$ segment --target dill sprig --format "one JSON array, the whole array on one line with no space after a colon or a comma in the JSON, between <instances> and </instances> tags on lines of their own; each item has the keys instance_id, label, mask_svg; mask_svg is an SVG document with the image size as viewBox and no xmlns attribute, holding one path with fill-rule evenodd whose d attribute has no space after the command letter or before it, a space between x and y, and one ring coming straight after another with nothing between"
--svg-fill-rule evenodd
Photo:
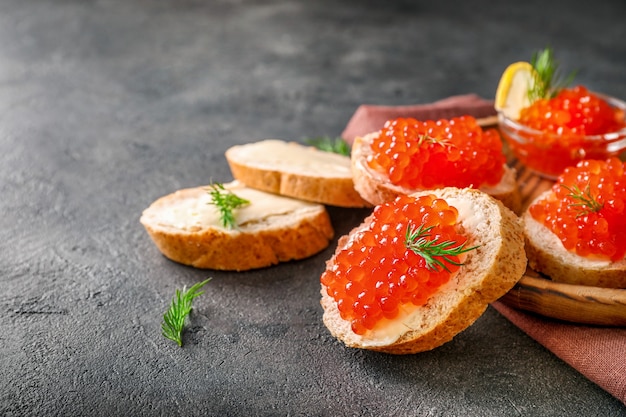
<instances>
[{"instance_id":1,"label":"dill sprig","mask_svg":"<svg viewBox=\"0 0 626 417\"><path fill-rule=\"evenodd\" d=\"M573 80L575 76L575 71L573 71L563 80L561 76L558 62L554 57L553 50L549 47L541 51L534 53L531 60L531 64L535 71L535 77L533 85L529 88L528 97L531 103L539 99L548 99L556 96L561 90L569 85Z\"/></svg>"},{"instance_id":2,"label":"dill sprig","mask_svg":"<svg viewBox=\"0 0 626 417\"><path fill-rule=\"evenodd\" d=\"M174 297L168 310L164 315L161 325L163 336L175 342L182 347L182 334L187 316L189 315L192 309L192 300L205 292L199 290L212 279L209 278L204 281L195 284L187 291L184 286L182 291L177 289Z\"/></svg>"},{"instance_id":3,"label":"dill sprig","mask_svg":"<svg viewBox=\"0 0 626 417\"><path fill-rule=\"evenodd\" d=\"M350 145L346 142L340 137L332 138L328 136L321 136L323 137L309 138L304 140L307 144L323 151L335 153L346 156L350 156L351 150Z\"/></svg>"},{"instance_id":4,"label":"dill sprig","mask_svg":"<svg viewBox=\"0 0 626 417\"><path fill-rule=\"evenodd\" d=\"M451 147L455 146L446 139L443 139L432 136L428 134L420 134L417 138L417 145L420 146L425 143L430 144L438 144L442 146L447 146Z\"/></svg>"},{"instance_id":5,"label":"dill sprig","mask_svg":"<svg viewBox=\"0 0 626 417\"><path fill-rule=\"evenodd\" d=\"M603 204L598 201L591 193L590 186L588 183L583 191L576 185L569 187L563 184L560 185L568 191L569 191L568 197L572 198L575 202L568 206L576 208L580 211L576 217L584 216L590 213L599 212L603 208Z\"/></svg>"},{"instance_id":6,"label":"dill sprig","mask_svg":"<svg viewBox=\"0 0 626 417\"><path fill-rule=\"evenodd\" d=\"M225 189L222 183L215 183L210 186L209 193L212 199L211 204L216 206L220 213L220 218L224 227L230 229L237 227L233 211L235 209L251 203L247 200L238 196L231 191Z\"/></svg>"},{"instance_id":7,"label":"dill sprig","mask_svg":"<svg viewBox=\"0 0 626 417\"><path fill-rule=\"evenodd\" d=\"M436 239L430 240L430 232L434 226L424 227L423 223L420 227L415 227L409 224L406 229L405 242L406 247L425 260L427 269L432 271L439 272L443 269L449 272L450 271L444 261L453 265L459 266L463 264L452 259L451 256L458 256L464 253L477 248L478 246L465 248L465 243L458 245L453 241L449 241L437 242Z\"/></svg>"}]
</instances>

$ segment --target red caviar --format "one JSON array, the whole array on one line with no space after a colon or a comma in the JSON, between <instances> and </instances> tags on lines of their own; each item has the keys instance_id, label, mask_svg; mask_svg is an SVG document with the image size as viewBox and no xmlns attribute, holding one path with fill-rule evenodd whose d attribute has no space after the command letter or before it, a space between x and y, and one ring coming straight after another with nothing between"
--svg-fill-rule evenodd
<instances>
[{"instance_id":1,"label":"red caviar","mask_svg":"<svg viewBox=\"0 0 626 417\"><path fill-rule=\"evenodd\" d=\"M584 86L577 86L570 89L562 89L554 98L537 100L528 107L521 110L519 122L531 128L542 131L555 133L561 135L561 140L565 141L578 135L599 135L616 131L626 126L623 112L613 108L603 99L587 90Z\"/></svg>"},{"instance_id":2,"label":"red caviar","mask_svg":"<svg viewBox=\"0 0 626 417\"><path fill-rule=\"evenodd\" d=\"M483 185L494 185L500 182L504 171L505 157L502 151L502 145L499 135L495 129L483 130L471 115L450 119L419 121L413 118L399 118L386 122L378 137L372 141L372 154L368 156L368 163L371 168L386 174L393 184L411 189L427 189L445 186L468 187L479 187Z\"/></svg>"},{"instance_id":3,"label":"red caviar","mask_svg":"<svg viewBox=\"0 0 626 417\"><path fill-rule=\"evenodd\" d=\"M618 261L625 258L626 252L626 162L622 162L616 156L605 160L583 160L574 167L567 168L552 188L553 194L547 199L531 205L529 209L532 217L544 225L558 236L566 249L579 255L585 257Z\"/></svg>"},{"instance_id":4,"label":"red caviar","mask_svg":"<svg viewBox=\"0 0 626 417\"><path fill-rule=\"evenodd\" d=\"M624 147L623 143L626 138L626 121L623 107L611 104L603 98L590 92L583 85L568 89L562 89L554 98L537 100L528 107L521 110L518 124L506 122L501 125L501 131L517 157L523 164L540 173L555 178L570 166L574 166L582 159L605 159L623 152Z\"/></svg>"},{"instance_id":5,"label":"red caviar","mask_svg":"<svg viewBox=\"0 0 626 417\"><path fill-rule=\"evenodd\" d=\"M467 239L456 231L458 211L444 200L428 195L417 198L403 195L390 202L380 205L375 208L367 226L353 235L346 245L334 255L331 261L332 267L326 270L321 277L321 282L326 288L327 294L336 301L341 317L351 323L352 330L357 334L363 334L384 319L394 319L398 314L401 306L407 304L422 306L458 269L459 256L449 256L451 262L439 257L445 267L429 268L425 259L406 246L406 231L409 226L433 227L429 232L429 239L439 242L450 241L457 247L464 245Z\"/></svg>"}]
</instances>

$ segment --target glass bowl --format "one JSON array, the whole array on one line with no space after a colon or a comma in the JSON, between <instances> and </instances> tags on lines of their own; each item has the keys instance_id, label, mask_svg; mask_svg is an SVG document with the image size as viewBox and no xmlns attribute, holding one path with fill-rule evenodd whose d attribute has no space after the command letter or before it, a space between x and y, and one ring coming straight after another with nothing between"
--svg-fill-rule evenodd
<instances>
[{"instance_id":1,"label":"glass bowl","mask_svg":"<svg viewBox=\"0 0 626 417\"><path fill-rule=\"evenodd\" d=\"M599 159L603 160L613 156L619 156L626 148L626 128L601 135L573 136L568 135L566 139L558 134L544 132L527 127L499 112L498 117L498 126L502 136L517 159L529 169L546 178L555 179L563 172L566 167L576 165L581 159ZM605 100L613 107L621 110L622 117L626 117L626 102L612 97L594 93Z\"/></svg>"}]
</instances>

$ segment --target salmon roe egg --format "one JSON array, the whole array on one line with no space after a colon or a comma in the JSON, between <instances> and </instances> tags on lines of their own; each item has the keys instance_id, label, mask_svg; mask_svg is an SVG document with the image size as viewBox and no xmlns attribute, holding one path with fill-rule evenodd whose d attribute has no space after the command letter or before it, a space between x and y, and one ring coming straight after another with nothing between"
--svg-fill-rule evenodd
<instances>
[{"instance_id":1,"label":"salmon roe egg","mask_svg":"<svg viewBox=\"0 0 626 417\"><path fill-rule=\"evenodd\" d=\"M371 144L372 153L368 157L368 164L372 169L385 173L393 184L411 189L428 189L446 186L465 187L479 187L483 185L494 185L499 183L504 172L505 157L502 151L502 143L498 132L494 129L483 130L471 115L449 119L419 121L413 118L400 118L387 121L380 133Z\"/></svg>"},{"instance_id":2,"label":"salmon roe egg","mask_svg":"<svg viewBox=\"0 0 626 417\"><path fill-rule=\"evenodd\" d=\"M425 237L428 241L441 242L450 241L454 248L462 247L468 239L456 231L458 211L444 200L431 195L422 196L417 198L403 195L390 202L377 206L362 229L352 234L348 242L334 254L330 262L331 267L322 274L321 281L328 295L335 300L341 317L350 323L354 333L361 335L372 329L382 320L396 318L402 305L422 306L459 268L460 256L449 256L447 260L437 255L443 267L429 267L423 257L407 247L407 229L421 226L425 229L431 227Z\"/></svg>"},{"instance_id":3,"label":"salmon roe egg","mask_svg":"<svg viewBox=\"0 0 626 417\"><path fill-rule=\"evenodd\" d=\"M531 216L557 235L566 249L580 256L615 261L623 260L626 255L626 162L622 162L616 156L605 160L582 160L574 167L567 168L554 185L550 197L531 205L529 209Z\"/></svg>"},{"instance_id":4,"label":"salmon roe egg","mask_svg":"<svg viewBox=\"0 0 626 417\"><path fill-rule=\"evenodd\" d=\"M560 135L564 141L570 138L588 135L598 135L617 131L625 127L624 115L621 111L610 106L608 102L597 95L590 92L583 86L563 89L553 98L536 100L528 107L521 109L519 123L539 131L555 133Z\"/></svg>"}]
</instances>

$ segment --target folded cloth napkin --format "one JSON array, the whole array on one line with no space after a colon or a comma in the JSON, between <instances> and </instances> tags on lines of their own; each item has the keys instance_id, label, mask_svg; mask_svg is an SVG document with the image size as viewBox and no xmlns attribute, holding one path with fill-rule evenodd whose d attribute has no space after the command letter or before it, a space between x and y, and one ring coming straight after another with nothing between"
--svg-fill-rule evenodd
<instances>
[{"instance_id":1,"label":"folded cloth napkin","mask_svg":"<svg viewBox=\"0 0 626 417\"><path fill-rule=\"evenodd\" d=\"M528 335L626 405L626 329L581 325L558 321L513 309L499 300L491 304L496 310ZM492 101L484 99L474 94L468 94L447 98L433 103L408 106L385 106L363 105L358 108L342 133L343 139L350 143L358 136L381 129L387 120L399 117L412 117L423 120L434 120L464 115L470 115L477 118L487 117L495 114Z\"/></svg>"},{"instance_id":2,"label":"folded cloth napkin","mask_svg":"<svg viewBox=\"0 0 626 417\"><path fill-rule=\"evenodd\" d=\"M557 356L625 404L626 404L626 347L626 329L589 326L566 323L525 313L510 307L498 301L491 305L505 317Z\"/></svg>"},{"instance_id":3,"label":"folded cloth napkin","mask_svg":"<svg viewBox=\"0 0 626 417\"><path fill-rule=\"evenodd\" d=\"M449 97L433 103L427 104L396 106L360 105L348 123L341 136L347 142L351 144L356 136L361 136L381 129L387 120L400 117L412 117L424 120L433 120L468 115L479 118L495 115L493 101L486 100L474 94L468 94Z\"/></svg>"}]
</instances>

